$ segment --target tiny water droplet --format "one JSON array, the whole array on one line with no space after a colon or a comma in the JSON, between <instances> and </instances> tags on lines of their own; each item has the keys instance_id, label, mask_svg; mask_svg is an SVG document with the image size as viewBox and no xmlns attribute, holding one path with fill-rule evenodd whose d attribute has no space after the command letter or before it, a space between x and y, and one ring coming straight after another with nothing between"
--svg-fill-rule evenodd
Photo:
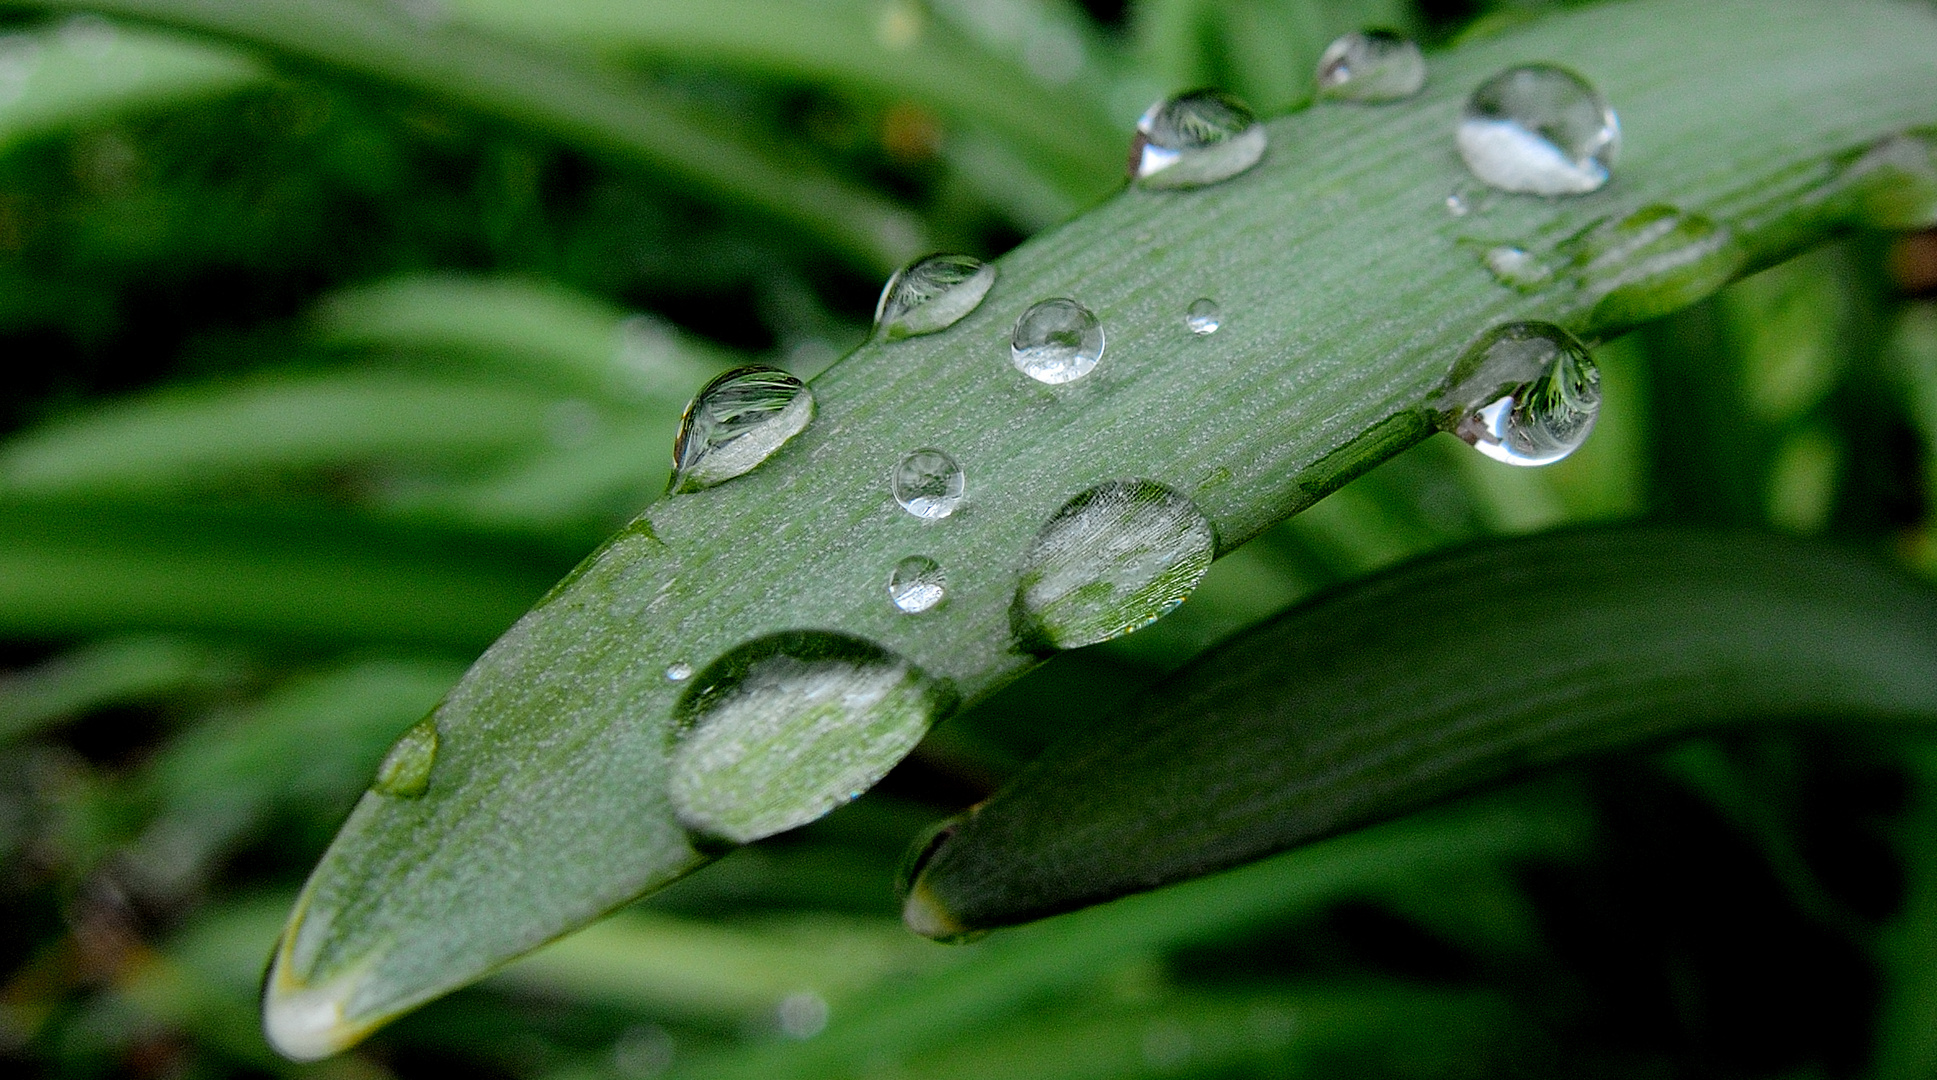
<instances>
[{"instance_id":1,"label":"tiny water droplet","mask_svg":"<svg viewBox=\"0 0 1937 1080\"><path fill-rule=\"evenodd\" d=\"M1455 217L1463 217L1471 212L1471 205L1465 193L1461 191L1454 191L1446 196L1444 204L1449 214Z\"/></svg>"},{"instance_id":2,"label":"tiny water droplet","mask_svg":"<svg viewBox=\"0 0 1937 1080\"><path fill-rule=\"evenodd\" d=\"M1186 309L1185 322L1191 333L1202 336L1215 333L1221 326L1221 313L1218 305L1213 299L1201 298L1192 302Z\"/></svg>"},{"instance_id":3,"label":"tiny water droplet","mask_svg":"<svg viewBox=\"0 0 1937 1080\"><path fill-rule=\"evenodd\" d=\"M1400 34L1387 30L1369 30L1345 34L1333 41L1321 55L1316 72L1318 95L1326 99L1367 103L1391 102L1411 97L1423 88L1427 74L1425 60L1417 44Z\"/></svg>"},{"instance_id":4,"label":"tiny water droplet","mask_svg":"<svg viewBox=\"0 0 1937 1080\"><path fill-rule=\"evenodd\" d=\"M1036 651L1073 648L1109 640L1150 624L1183 602L1208 570L1216 545L1215 530L1187 497L1148 479L1105 483L1073 497L1045 524L1026 554L1011 615L1013 630L1025 647Z\"/></svg>"},{"instance_id":5,"label":"tiny water droplet","mask_svg":"<svg viewBox=\"0 0 1937 1080\"><path fill-rule=\"evenodd\" d=\"M1536 256L1518 246L1502 245L1489 249L1483 256L1484 264L1502 284L1520 291L1532 291L1550 282L1554 271Z\"/></svg>"},{"instance_id":6,"label":"tiny water droplet","mask_svg":"<svg viewBox=\"0 0 1937 1080\"><path fill-rule=\"evenodd\" d=\"M1183 188L1209 185L1231 178L1255 166L1265 151L1267 135L1249 108L1235 97L1213 89L1201 89L1154 103L1139 119L1127 166L1131 179L1147 188Z\"/></svg>"},{"instance_id":7,"label":"tiny water droplet","mask_svg":"<svg viewBox=\"0 0 1937 1080\"><path fill-rule=\"evenodd\" d=\"M675 662L665 669L665 678L671 682L683 682L691 678L693 671L691 665L684 662Z\"/></svg>"},{"instance_id":8,"label":"tiny water droplet","mask_svg":"<svg viewBox=\"0 0 1937 1080\"><path fill-rule=\"evenodd\" d=\"M1587 194L1605 186L1620 145L1618 118L1597 90L1580 76L1556 65L1536 64L1506 69L1473 91L1465 104L1457 132L1457 146L1470 171L1481 181L1503 191L1551 196Z\"/></svg>"},{"instance_id":9,"label":"tiny water droplet","mask_svg":"<svg viewBox=\"0 0 1937 1080\"><path fill-rule=\"evenodd\" d=\"M681 820L698 835L745 843L815 820L868 788L913 748L932 722L954 706L955 696L949 683L932 678L901 657L863 639L827 631L793 631L756 639L731 649L691 678L675 710L669 795Z\"/></svg>"},{"instance_id":10,"label":"tiny water droplet","mask_svg":"<svg viewBox=\"0 0 1937 1080\"><path fill-rule=\"evenodd\" d=\"M875 310L874 329L879 336L890 341L941 331L961 320L978 307L997 279L997 267L966 255L937 254L922 258L894 272L882 290Z\"/></svg>"},{"instance_id":11,"label":"tiny water droplet","mask_svg":"<svg viewBox=\"0 0 1937 1080\"><path fill-rule=\"evenodd\" d=\"M709 382L686 408L675 445L673 473L668 493L687 493L710 487L750 472L806 427L814 414L813 394L802 381L779 369L755 365L728 371Z\"/></svg>"},{"instance_id":12,"label":"tiny water droplet","mask_svg":"<svg viewBox=\"0 0 1937 1080\"><path fill-rule=\"evenodd\" d=\"M959 465L946 453L937 449L929 448L914 451L899 461L891 475L891 491L897 503L909 514L927 520L937 520L948 517L962 505L965 493L965 476Z\"/></svg>"},{"instance_id":13,"label":"tiny water droplet","mask_svg":"<svg viewBox=\"0 0 1937 1080\"><path fill-rule=\"evenodd\" d=\"M433 718L427 716L405 731L392 746L379 766L370 789L381 795L403 798L418 798L426 793L439 745L439 735Z\"/></svg>"},{"instance_id":14,"label":"tiny water droplet","mask_svg":"<svg viewBox=\"0 0 1937 1080\"><path fill-rule=\"evenodd\" d=\"M1018 318L1012 333L1012 360L1020 371L1041 382L1054 385L1070 382L1085 376L1095 368L1105 348L1104 331L1096 316L1079 302L1065 298L1054 298L1034 304Z\"/></svg>"},{"instance_id":15,"label":"tiny water droplet","mask_svg":"<svg viewBox=\"0 0 1937 1080\"><path fill-rule=\"evenodd\" d=\"M1662 204L1650 204L1618 220L1599 220L1561 243L1558 251L1569 259L1565 270L1578 289L1595 300L1588 327L1596 334L1637 325L1688 306L1720 289L1735 277L1749 257L1732 232L1704 216Z\"/></svg>"},{"instance_id":16,"label":"tiny water droplet","mask_svg":"<svg viewBox=\"0 0 1937 1080\"><path fill-rule=\"evenodd\" d=\"M888 581L888 592L893 605L905 613L916 614L931 610L942 602L946 595L946 576L941 566L934 560L925 556L908 556L896 565Z\"/></svg>"},{"instance_id":17,"label":"tiny water droplet","mask_svg":"<svg viewBox=\"0 0 1937 1080\"><path fill-rule=\"evenodd\" d=\"M1598 370L1586 348L1563 328L1539 321L1505 324L1484 335L1458 362L1440 399L1440 425L1491 458L1513 465L1534 466L1560 461L1584 443L1593 428L1601 403Z\"/></svg>"}]
</instances>

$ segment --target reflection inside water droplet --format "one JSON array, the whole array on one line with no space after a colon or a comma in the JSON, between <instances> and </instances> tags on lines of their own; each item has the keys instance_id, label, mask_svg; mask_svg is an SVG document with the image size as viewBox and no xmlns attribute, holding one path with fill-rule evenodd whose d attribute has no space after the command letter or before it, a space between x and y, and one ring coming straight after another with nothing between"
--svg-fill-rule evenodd
<instances>
[{"instance_id":1,"label":"reflection inside water droplet","mask_svg":"<svg viewBox=\"0 0 1937 1080\"><path fill-rule=\"evenodd\" d=\"M1138 121L1128 166L1129 178L1147 188L1179 188L1209 185L1240 174L1256 164L1265 151L1267 135L1249 108L1235 97L1216 90L1204 89L1169 98L1152 105Z\"/></svg>"},{"instance_id":2,"label":"reflection inside water droplet","mask_svg":"<svg viewBox=\"0 0 1937 1080\"><path fill-rule=\"evenodd\" d=\"M1192 302L1186 309L1185 322L1188 329L1194 334L1202 336L1215 333L1221 325L1220 309L1216 302L1208 298L1201 298Z\"/></svg>"},{"instance_id":3,"label":"reflection inside water droplet","mask_svg":"<svg viewBox=\"0 0 1937 1080\"><path fill-rule=\"evenodd\" d=\"M930 255L896 271L885 286L877 302L874 323L876 333L887 341L934 333L953 325L978 307L997 279L996 267L967 255Z\"/></svg>"},{"instance_id":4,"label":"reflection inside water droplet","mask_svg":"<svg viewBox=\"0 0 1937 1080\"><path fill-rule=\"evenodd\" d=\"M888 583L888 592L892 603L904 613L914 614L928 611L939 605L946 597L946 576L941 566L933 559L917 555L902 559L893 570Z\"/></svg>"},{"instance_id":5,"label":"reflection inside water droplet","mask_svg":"<svg viewBox=\"0 0 1937 1080\"><path fill-rule=\"evenodd\" d=\"M963 471L951 457L941 450L930 448L911 452L897 464L891 475L891 491L898 504L909 514L927 520L939 520L953 514L964 501L966 480Z\"/></svg>"},{"instance_id":6,"label":"reflection inside water droplet","mask_svg":"<svg viewBox=\"0 0 1937 1080\"><path fill-rule=\"evenodd\" d=\"M1423 88L1427 75L1425 60L1417 44L1400 34L1387 30L1370 30L1346 34L1333 41L1322 54L1317 66L1316 82L1320 98L1367 103L1380 103L1401 100L1415 95Z\"/></svg>"},{"instance_id":7,"label":"reflection inside water droplet","mask_svg":"<svg viewBox=\"0 0 1937 1080\"><path fill-rule=\"evenodd\" d=\"M1012 626L1023 647L1038 651L1072 648L1108 640L1150 624L1183 602L1208 569L1217 544L1213 527L1187 498L1152 480L1106 482L1077 496L1062 507L1041 530L1026 554L1012 611Z\"/></svg>"},{"instance_id":8,"label":"reflection inside water droplet","mask_svg":"<svg viewBox=\"0 0 1937 1080\"><path fill-rule=\"evenodd\" d=\"M1104 330L1094 314L1078 302L1065 298L1053 298L1033 305L1019 317L1012 333L1012 361L1019 370L1041 382L1054 385L1073 381L1089 374L1099 361L1105 346Z\"/></svg>"},{"instance_id":9,"label":"reflection inside water droplet","mask_svg":"<svg viewBox=\"0 0 1937 1080\"><path fill-rule=\"evenodd\" d=\"M381 795L404 798L418 798L427 792L439 745L439 735L433 718L427 716L405 731L392 746L379 766L370 789Z\"/></svg>"},{"instance_id":10,"label":"reflection inside water droplet","mask_svg":"<svg viewBox=\"0 0 1937 1080\"><path fill-rule=\"evenodd\" d=\"M675 464L668 492L675 493L698 491L750 472L808 426L814 411L813 395L806 385L790 374L771 367L747 366L724 373L707 384L687 407L675 445Z\"/></svg>"},{"instance_id":11,"label":"reflection inside water droplet","mask_svg":"<svg viewBox=\"0 0 1937 1080\"><path fill-rule=\"evenodd\" d=\"M1598 370L1586 348L1562 328L1538 321L1499 326L1474 345L1457 365L1440 400L1441 426L1493 459L1513 465L1534 466L1560 461L1584 443L1592 430L1601 404Z\"/></svg>"},{"instance_id":12,"label":"reflection inside water droplet","mask_svg":"<svg viewBox=\"0 0 1937 1080\"><path fill-rule=\"evenodd\" d=\"M1586 194L1605 186L1620 145L1619 124L1614 112L1593 86L1571 71L1553 65L1535 64L1505 70L1474 90L1464 107L1457 132L1457 145L1466 165L1479 180L1501 191L1551 196Z\"/></svg>"}]
</instances>

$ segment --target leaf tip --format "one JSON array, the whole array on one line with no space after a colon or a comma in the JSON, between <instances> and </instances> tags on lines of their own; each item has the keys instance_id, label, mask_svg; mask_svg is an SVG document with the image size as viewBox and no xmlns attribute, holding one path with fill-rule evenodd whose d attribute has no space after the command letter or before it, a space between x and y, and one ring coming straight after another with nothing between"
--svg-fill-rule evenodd
<instances>
[{"instance_id":1,"label":"leaf tip","mask_svg":"<svg viewBox=\"0 0 1937 1080\"><path fill-rule=\"evenodd\" d=\"M904 924L914 933L941 942L960 942L972 932L954 919L927 887L918 882L908 891L904 900L902 913Z\"/></svg>"},{"instance_id":2,"label":"leaf tip","mask_svg":"<svg viewBox=\"0 0 1937 1080\"><path fill-rule=\"evenodd\" d=\"M360 971L347 971L319 985L309 985L289 971L287 935L272 964L263 993L262 1018L264 1035L271 1046L284 1057L297 1062L312 1062L334 1055L358 1042L380 1023L380 1018L349 1019L345 1006L360 984Z\"/></svg>"}]
</instances>

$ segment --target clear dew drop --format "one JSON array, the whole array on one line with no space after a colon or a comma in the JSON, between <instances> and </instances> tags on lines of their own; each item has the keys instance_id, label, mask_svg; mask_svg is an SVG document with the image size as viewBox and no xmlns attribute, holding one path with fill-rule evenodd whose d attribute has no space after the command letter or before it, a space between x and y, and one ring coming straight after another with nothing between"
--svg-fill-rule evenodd
<instances>
[{"instance_id":1,"label":"clear dew drop","mask_svg":"<svg viewBox=\"0 0 1937 1080\"><path fill-rule=\"evenodd\" d=\"M863 639L827 631L795 631L759 638L733 648L690 679L675 710L669 796L682 822L699 836L745 843L815 820L872 786L917 743L930 724L954 704L954 692L901 657Z\"/></svg>"},{"instance_id":2,"label":"clear dew drop","mask_svg":"<svg viewBox=\"0 0 1937 1080\"><path fill-rule=\"evenodd\" d=\"M1553 269L1536 256L1522 248L1510 245L1501 245L1488 249L1482 257L1487 268L1501 284L1520 291L1532 291L1549 283L1553 277Z\"/></svg>"},{"instance_id":3,"label":"clear dew drop","mask_svg":"<svg viewBox=\"0 0 1937 1080\"><path fill-rule=\"evenodd\" d=\"M1402 100L1417 94L1424 86L1427 74L1425 59L1417 44L1400 34L1387 30L1370 30L1345 34L1333 41L1322 54L1316 69L1317 90L1320 98L1365 103L1381 103Z\"/></svg>"},{"instance_id":4,"label":"clear dew drop","mask_svg":"<svg viewBox=\"0 0 1937 1080\"><path fill-rule=\"evenodd\" d=\"M1444 204L1447 211L1452 217L1463 217L1469 214L1472 208L1467 194L1457 190L1445 196Z\"/></svg>"},{"instance_id":5,"label":"clear dew drop","mask_svg":"<svg viewBox=\"0 0 1937 1080\"><path fill-rule=\"evenodd\" d=\"M875 334L889 341L941 331L961 320L978 307L996 281L997 267L966 255L937 254L922 258L896 271L887 282L877 302L874 320Z\"/></svg>"},{"instance_id":6,"label":"clear dew drop","mask_svg":"<svg viewBox=\"0 0 1937 1080\"><path fill-rule=\"evenodd\" d=\"M439 735L433 718L427 716L405 731L392 746L379 766L370 790L382 795L401 798L418 798L427 792L439 745Z\"/></svg>"},{"instance_id":7,"label":"clear dew drop","mask_svg":"<svg viewBox=\"0 0 1937 1080\"><path fill-rule=\"evenodd\" d=\"M812 393L801 380L776 368L749 365L723 374L709 382L686 408L676 441L669 493L687 493L710 487L752 471L808 425L815 411Z\"/></svg>"},{"instance_id":8,"label":"clear dew drop","mask_svg":"<svg viewBox=\"0 0 1937 1080\"><path fill-rule=\"evenodd\" d=\"M913 451L898 462L890 477L891 491L898 505L909 514L925 520L938 520L950 516L961 506L965 498L966 482L962 469L949 455L938 449L929 448Z\"/></svg>"},{"instance_id":9,"label":"clear dew drop","mask_svg":"<svg viewBox=\"0 0 1937 1080\"><path fill-rule=\"evenodd\" d=\"M691 665L684 662L676 662L667 666L664 672L665 678L670 682L683 682L691 678L693 671Z\"/></svg>"},{"instance_id":10,"label":"clear dew drop","mask_svg":"<svg viewBox=\"0 0 1937 1080\"><path fill-rule=\"evenodd\" d=\"M1023 647L1040 652L1084 646L1122 636L1157 620L1185 600L1209 568L1216 547L1215 529L1189 499L1163 485L1145 479L1104 483L1071 499L1046 523L1027 551L1011 613L1012 627Z\"/></svg>"},{"instance_id":11,"label":"clear dew drop","mask_svg":"<svg viewBox=\"0 0 1937 1080\"><path fill-rule=\"evenodd\" d=\"M1464 107L1457 131L1457 145L1466 165L1479 180L1501 191L1551 196L1582 195L1606 185L1621 142L1618 118L1595 88L1575 73L1553 65L1535 64L1506 69L1474 90Z\"/></svg>"},{"instance_id":12,"label":"clear dew drop","mask_svg":"<svg viewBox=\"0 0 1937 1080\"><path fill-rule=\"evenodd\" d=\"M1190 332L1203 337L1214 333L1221 327L1221 312L1217 302L1208 298L1200 298L1188 305L1185 315L1185 323Z\"/></svg>"},{"instance_id":13,"label":"clear dew drop","mask_svg":"<svg viewBox=\"0 0 1937 1080\"><path fill-rule=\"evenodd\" d=\"M1440 425L1494 460L1521 466L1545 465L1561 460L1583 444L1592 431L1601 403L1598 370L1586 348L1563 328L1539 321L1497 326L1472 347L1455 368L1440 399Z\"/></svg>"},{"instance_id":14,"label":"clear dew drop","mask_svg":"<svg viewBox=\"0 0 1937 1080\"><path fill-rule=\"evenodd\" d=\"M1247 171L1261 159L1268 140L1264 129L1247 106L1233 96L1207 88L1164 99L1151 106L1139 119L1129 158L1129 178L1147 188L1185 188L1214 184Z\"/></svg>"},{"instance_id":15,"label":"clear dew drop","mask_svg":"<svg viewBox=\"0 0 1937 1080\"><path fill-rule=\"evenodd\" d=\"M938 606L946 598L946 575L941 566L931 558L916 555L902 559L894 568L889 578L887 589L889 597L894 606L904 613L916 614L928 611Z\"/></svg>"},{"instance_id":16,"label":"clear dew drop","mask_svg":"<svg viewBox=\"0 0 1937 1080\"><path fill-rule=\"evenodd\" d=\"M1012 333L1012 361L1019 370L1038 381L1051 385L1067 383L1084 377L1095 368L1105 348L1104 331L1096 316L1079 302L1065 298L1054 298L1034 304L1018 318Z\"/></svg>"}]
</instances>

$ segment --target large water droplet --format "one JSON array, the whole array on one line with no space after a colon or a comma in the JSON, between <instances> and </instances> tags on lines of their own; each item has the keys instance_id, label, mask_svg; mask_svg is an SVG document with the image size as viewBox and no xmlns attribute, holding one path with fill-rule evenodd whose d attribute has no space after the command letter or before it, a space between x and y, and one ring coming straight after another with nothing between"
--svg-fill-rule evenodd
<instances>
[{"instance_id":1,"label":"large water droplet","mask_svg":"<svg viewBox=\"0 0 1937 1080\"><path fill-rule=\"evenodd\" d=\"M381 795L404 798L416 798L426 794L439 745L439 735L433 718L427 716L405 731L392 746L379 766L371 789Z\"/></svg>"},{"instance_id":2,"label":"large water droplet","mask_svg":"<svg viewBox=\"0 0 1937 1080\"><path fill-rule=\"evenodd\" d=\"M1908 230L1937 227L1937 129L1913 129L1880 139L1840 171L1829 206L1838 217L1870 228Z\"/></svg>"},{"instance_id":3,"label":"large water droplet","mask_svg":"<svg viewBox=\"0 0 1937 1080\"><path fill-rule=\"evenodd\" d=\"M929 725L953 704L953 691L900 657L862 639L824 631L800 631L759 638L731 650L692 678L677 707L669 794L682 822L699 834L745 843L815 820L869 788L916 744Z\"/></svg>"},{"instance_id":4,"label":"large water droplet","mask_svg":"<svg viewBox=\"0 0 1937 1080\"><path fill-rule=\"evenodd\" d=\"M783 371L765 366L747 366L722 374L707 384L686 408L675 445L675 464L668 492L681 493L702 490L750 472L806 427L815 412L812 393L802 381Z\"/></svg>"},{"instance_id":5,"label":"large water droplet","mask_svg":"<svg viewBox=\"0 0 1937 1080\"><path fill-rule=\"evenodd\" d=\"M937 254L922 258L896 271L886 284L877 303L874 321L876 334L889 341L937 332L951 326L976 309L992 287L998 274L995 266L966 255Z\"/></svg>"},{"instance_id":6,"label":"large water droplet","mask_svg":"<svg viewBox=\"0 0 1937 1080\"><path fill-rule=\"evenodd\" d=\"M924 612L936 608L946 597L946 575L941 566L931 558L917 555L904 558L895 567L888 581L888 591L891 602L901 611L912 614Z\"/></svg>"},{"instance_id":7,"label":"large water droplet","mask_svg":"<svg viewBox=\"0 0 1937 1080\"><path fill-rule=\"evenodd\" d=\"M1317 93L1321 98L1368 103L1390 102L1411 97L1423 88L1427 75L1425 60L1417 44L1400 34L1386 30L1369 30L1346 34L1333 41L1321 55L1316 72Z\"/></svg>"},{"instance_id":8,"label":"large water droplet","mask_svg":"<svg viewBox=\"0 0 1937 1080\"><path fill-rule=\"evenodd\" d=\"M1536 64L1508 69L1479 86L1466 101L1457 133L1458 148L1469 169L1484 183L1503 191L1553 196L1586 194L1606 184L1621 142L1617 117L1596 89L1575 73L1553 65Z\"/></svg>"},{"instance_id":9,"label":"large water droplet","mask_svg":"<svg viewBox=\"0 0 1937 1080\"><path fill-rule=\"evenodd\" d=\"M1484 264L1502 284L1520 291L1532 291L1545 285L1552 280L1553 270L1535 255L1517 246L1502 245L1488 249L1483 256Z\"/></svg>"},{"instance_id":10,"label":"large water droplet","mask_svg":"<svg viewBox=\"0 0 1937 1080\"><path fill-rule=\"evenodd\" d=\"M1200 298L1188 305L1185 315L1185 323L1191 333L1202 336L1215 333L1221 327L1221 314L1219 306L1214 300L1207 298Z\"/></svg>"},{"instance_id":11,"label":"large water droplet","mask_svg":"<svg viewBox=\"0 0 1937 1080\"><path fill-rule=\"evenodd\" d=\"M1266 133L1249 108L1236 98L1217 90L1205 89L1182 94L1153 104L1139 120L1131 148L1128 170L1132 179L1148 188L1183 188L1212 184L1240 174L1258 163L1266 147Z\"/></svg>"},{"instance_id":12,"label":"large water droplet","mask_svg":"<svg viewBox=\"0 0 1937 1080\"><path fill-rule=\"evenodd\" d=\"M1012 626L1021 644L1034 651L1072 648L1112 639L1150 624L1183 602L1208 570L1216 545L1215 530L1188 498L1148 479L1104 483L1071 499L1042 528L1025 557L1012 612Z\"/></svg>"},{"instance_id":13,"label":"large water droplet","mask_svg":"<svg viewBox=\"0 0 1937 1080\"><path fill-rule=\"evenodd\" d=\"M1562 243L1558 250L1568 258L1568 274L1582 292L1597 299L1588 324L1597 333L1630 327L1686 307L1711 294L1733 279L1747 261L1747 254L1729 230L1701 215L1686 213L1673 206L1653 204L1615 221L1600 220Z\"/></svg>"},{"instance_id":14,"label":"large water droplet","mask_svg":"<svg viewBox=\"0 0 1937 1080\"><path fill-rule=\"evenodd\" d=\"M1475 344L1456 366L1440 399L1441 425L1494 460L1521 466L1545 465L1563 459L1585 442L1595 423L1601 402L1598 370L1586 348L1564 329L1545 322L1522 322L1496 327Z\"/></svg>"},{"instance_id":15,"label":"large water droplet","mask_svg":"<svg viewBox=\"0 0 1937 1080\"><path fill-rule=\"evenodd\" d=\"M1083 377L1095 368L1105 348L1104 331L1096 316L1079 302L1065 298L1054 298L1034 304L1018 318L1012 333L1012 361L1018 369L1038 381L1052 385L1070 382Z\"/></svg>"},{"instance_id":16,"label":"large water droplet","mask_svg":"<svg viewBox=\"0 0 1937 1080\"><path fill-rule=\"evenodd\" d=\"M930 448L915 451L902 458L891 474L891 490L896 501L907 513L926 520L939 520L955 512L965 499L965 476L958 464L942 450Z\"/></svg>"}]
</instances>

